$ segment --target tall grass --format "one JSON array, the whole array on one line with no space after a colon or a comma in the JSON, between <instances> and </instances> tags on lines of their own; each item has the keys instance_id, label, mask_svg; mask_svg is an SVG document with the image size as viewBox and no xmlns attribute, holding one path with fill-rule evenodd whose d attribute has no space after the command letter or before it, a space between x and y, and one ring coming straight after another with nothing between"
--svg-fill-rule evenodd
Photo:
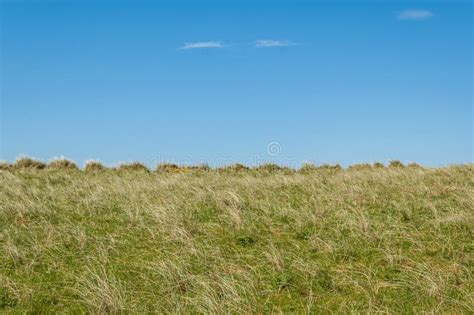
<instances>
[{"instance_id":1,"label":"tall grass","mask_svg":"<svg viewBox=\"0 0 474 315\"><path fill-rule=\"evenodd\" d=\"M46 168L46 164L36 159L28 157L21 157L17 159L13 165L13 168L18 169L42 169Z\"/></svg>"},{"instance_id":2,"label":"tall grass","mask_svg":"<svg viewBox=\"0 0 474 315\"><path fill-rule=\"evenodd\" d=\"M474 284L473 245L474 233L474 164L436 169L399 167L347 169L314 167L303 172L245 170L241 171L145 172L132 170L98 172L56 171L15 168L0 172L0 312L9 313L346 313L473 313Z\"/></svg>"},{"instance_id":3,"label":"tall grass","mask_svg":"<svg viewBox=\"0 0 474 315\"><path fill-rule=\"evenodd\" d=\"M148 173L149 171L149 169L143 164L139 162L133 162L129 163L124 163L119 165L118 170L127 172L134 171L144 172Z\"/></svg>"},{"instance_id":4,"label":"tall grass","mask_svg":"<svg viewBox=\"0 0 474 315\"><path fill-rule=\"evenodd\" d=\"M79 170L79 169L75 163L65 158L59 158L51 161L47 166L47 168L51 169L62 170Z\"/></svg>"},{"instance_id":5,"label":"tall grass","mask_svg":"<svg viewBox=\"0 0 474 315\"><path fill-rule=\"evenodd\" d=\"M242 164L238 163L230 165L229 165L217 168L217 171L222 172L239 172L248 171L250 168Z\"/></svg>"},{"instance_id":6,"label":"tall grass","mask_svg":"<svg viewBox=\"0 0 474 315\"><path fill-rule=\"evenodd\" d=\"M99 161L95 160L89 160L85 162L84 171L87 172L99 172L104 171L108 168Z\"/></svg>"},{"instance_id":7,"label":"tall grass","mask_svg":"<svg viewBox=\"0 0 474 315\"><path fill-rule=\"evenodd\" d=\"M3 161L0 161L0 170L7 170L11 169L12 165L7 162Z\"/></svg>"},{"instance_id":8,"label":"tall grass","mask_svg":"<svg viewBox=\"0 0 474 315\"><path fill-rule=\"evenodd\" d=\"M316 165L313 163L305 163L298 169L293 168L272 163L266 163L252 167L252 168L239 163L230 165L211 168L208 164L188 165L179 165L171 163L159 163L153 171L159 173L187 173L197 171L237 172L250 171L254 171L262 173L283 173L290 174L297 171L301 173L309 173L319 171L340 171L345 170L350 171L365 170L373 168L378 169L385 168L385 165L379 162L371 164L366 163L349 165L346 169L337 164L326 164ZM50 169L79 170L79 168L74 162L64 158L53 159L48 165L37 159L25 156L22 156L16 160L14 164L9 164L8 162L0 161L0 170L39 169ZM115 167L110 168L104 165L100 161L94 160L87 160L82 170L86 172L91 172L104 171L108 169L112 169L125 172L136 171L150 172L150 169L142 163L136 161L128 163L122 163ZM424 168L420 164L412 162L406 165L398 160L391 160L388 166L390 168L407 168L417 169Z\"/></svg>"}]
</instances>

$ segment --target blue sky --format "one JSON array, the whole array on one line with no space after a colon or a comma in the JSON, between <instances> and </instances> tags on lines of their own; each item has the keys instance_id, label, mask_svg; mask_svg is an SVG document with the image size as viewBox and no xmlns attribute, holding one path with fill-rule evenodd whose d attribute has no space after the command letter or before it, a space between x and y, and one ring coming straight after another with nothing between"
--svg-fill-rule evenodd
<instances>
[{"instance_id":1,"label":"blue sky","mask_svg":"<svg viewBox=\"0 0 474 315\"><path fill-rule=\"evenodd\" d=\"M186 163L207 162L212 165L239 162L249 164L272 162L294 165L303 161L349 164L397 159L407 162L414 161L432 166L473 161L473 55L472 5L471 1L187 1L27 1L1 0L1 159L11 161L23 154L46 160L58 156L66 156L81 164L92 157L106 163L139 160L151 165L159 161Z\"/></svg>"}]
</instances>

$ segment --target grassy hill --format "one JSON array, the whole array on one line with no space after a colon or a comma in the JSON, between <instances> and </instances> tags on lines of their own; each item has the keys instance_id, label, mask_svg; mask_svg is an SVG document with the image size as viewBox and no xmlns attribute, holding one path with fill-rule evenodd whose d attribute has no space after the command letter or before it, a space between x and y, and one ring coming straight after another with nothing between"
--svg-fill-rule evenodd
<instances>
[{"instance_id":1,"label":"grassy hill","mask_svg":"<svg viewBox=\"0 0 474 315\"><path fill-rule=\"evenodd\" d=\"M276 312L319 313L323 312L458 313L474 313L474 164L436 169L413 167L357 167L347 170L308 167L298 172L285 169L264 168L256 170L237 168L220 171L198 168L183 172L149 172L145 169L130 167L119 170L98 168L85 172L73 167L5 168L0 173L0 312L88 312L261 313Z\"/></svg>"}]
</instances>

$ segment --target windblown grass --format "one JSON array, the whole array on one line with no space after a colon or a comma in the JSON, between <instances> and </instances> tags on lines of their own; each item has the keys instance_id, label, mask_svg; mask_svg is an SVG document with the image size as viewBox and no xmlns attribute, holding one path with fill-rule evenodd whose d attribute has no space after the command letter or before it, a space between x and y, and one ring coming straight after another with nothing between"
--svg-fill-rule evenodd
<instances>
[{"instance_id":1,"label":"windblown grass","mask_svg":"<svg viewBox=\"0 0 474 315\"><path fill-rule=\"evenodd\" d=\"M48 164L47 167L51 169L62 170L79 170L79 169L75 163L67 159L63 158L58 158L60 159L55 159Z\"/></svg>"},{"instance_id":2,"label":"windblown grass","mask_svg":"<svg viewBox=\"0 0 474 315\"><path fill-rule=\"evenodd\" d=\"M391 162L390 160L389 167L394 168L400 168L404 167L404 164L400 161L396 160L392 160Z\"/></svg>"},{"instance_id":3,"label":"windblown grass","mask_svg":"<svg viewBox=\"0 0 474 315\"><path fill-rule=\"evenodd\" d=\"M230 165L229 165L218 168L217 171L222 172L241 172L248 171L250 168L242 164L238 163Z\"/></svg>"},{"instance_id":4,"label":"windblown grass","mask_svg":"<svg viewBox=\"0 0 474 315\"><path fill-rule=\"evenodd\" d=\"M18 169L42 169L46 168L46 164L36 159L28 157L21 157L17 159L13 165L13 168Z\"/></svg>"},{"instance_id":5,"label":"windblown grass","mask_svg":"<svg viewBox=\"0 0 474 315\"><path fill-rule=\"evenodd\" d=\"M299 170L300 173L307 173L314 172L318 170L318 167L313 163L306 163L302 165Z\"/></svg>"},{"instance_id":6,"label":"windblown grass","mask_svg":"<svg viewBox=\"0 0 474 315\"><path fill-rule=\"evenodd\" d=\"M379 162L374 162L373 165L373 167L378 169L386 167L385 166L383 163Z\"/></svg>"},{"instance_id":7,"label":"windblown grass","mask_svg":"<svg viewBox=\"0 0 474 315\"><path fill-rule=\"evenodd\" d=\"M169 163L162 163L158 164L155 171L158 172L162 172L171 173L178 172L180 168L177 164Z\"/></svg>"},{"instance_id":8,"label":"windblown grass","mask_svg":"<svg viewBox=\"0 0 474 315\"><path fill-rule=\"evenodd\" d=\"M270 163L266 163L255 167L252 169L257 173L261 173L266 174L264 173L270 174L274 174L278 173L283 174L290 174L295 172L297 170L285 166L281 166L277 164Z\"/></svg>"},{"instance_id":9,"label":"windblown grass","mask_svg":"<svg viewBox=\"0 0 474 315\"><path fill-rule=\"evenodd\" d=\"M329 165L331 164L323 164L317 167L319 168L317 169L324 170L338 171L342 170L342 168L339 164Z\"/></svg>"},{"instance_id":10,"label":"windblown grass","mask_svg":"<svg viewBox=\"0 0 474 315\"><path fill-rule=\"evenodd\" d=\"M84 171L87 172L99 172L107 170L107 167L102 164L101 162L94 160L89 160L85 162Z\"/></svg>"},{"instance_id":11,"label":"windblown grass","mask_svg":"<svg viewBox=\"0 0 474 315\"><path fill-rule=\"evenodd\" d=\"M348 167L348 170L367 170L372 168L372 165L371 165L367 163L363 163L361 164L354 164Z\"/></svg>"},{"instance_id":12,"label":"windblown grass","mask_svg":"<svg viewBox=\"0 0 474 315\"><path fill-rule=\"evenodd\" d=\"M10 170L12 167L12 165L4 161L0 161L0 170Z\"/></svg>"},{"instance_id":13,"label":"windblown grass","mask_svg":"<svg viewBox=\"0 0 474 315\"><path fill-rule=\"evenodd\" d=\"M132 163L128 163L120 164L118 168L119 171L130 171L149 172L149 169L143 164L139 162L130 162Z\"/></svg>"},{"instance_id":14,"label":"windblown grass","mask_svg":"<svg viewBox=\"0 0 474 315\"><path fill-rule=\"evenodd\" d=\"M342 170L316 168L308 172L271 172L252 170L237 172L86 172L27 169L0 171L0 312L21 313L311 313L474 313L474 246L474 164L436 169L392 167Z\"/></svg>"}]
</instances>

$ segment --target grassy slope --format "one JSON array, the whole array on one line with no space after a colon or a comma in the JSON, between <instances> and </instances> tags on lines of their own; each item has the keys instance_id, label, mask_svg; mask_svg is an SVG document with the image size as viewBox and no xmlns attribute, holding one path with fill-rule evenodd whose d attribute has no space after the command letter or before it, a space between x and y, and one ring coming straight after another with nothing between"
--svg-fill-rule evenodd
<instances>
[{"instance_id":1,"label":"grassy slope","mask_svg":"<svg viewBox=\"0 0 474 315\"><path fill-rule=\"evenodd\" d=\"M109 171L91 174L74 171L31 170L0 173L0 311L50 311L133 312L151 311L196 312L318 312L323 311L404 312L474 312L474 256L473 234L474 200L474 165L433 170L413 169L393 169L342 171L315 171L309 174L266 174L260 173L220 174L216 172L202 172L198 174L153 174Z\"/></svg>"}]
</instances>

